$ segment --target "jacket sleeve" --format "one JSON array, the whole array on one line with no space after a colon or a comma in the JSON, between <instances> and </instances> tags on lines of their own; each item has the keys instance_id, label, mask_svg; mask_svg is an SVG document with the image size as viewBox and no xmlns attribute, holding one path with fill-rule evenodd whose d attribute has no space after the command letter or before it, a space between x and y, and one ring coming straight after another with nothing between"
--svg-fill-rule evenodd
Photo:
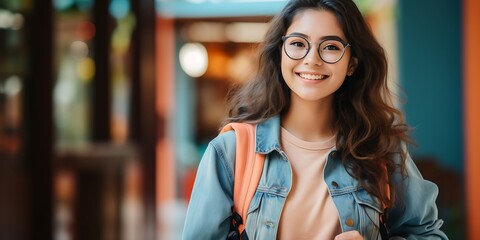
<instances>
[{"instance_id":1,"label":"jacket sleeve","mask_svg":"<svg viewBox=\"0 0 480 240\"><path fill-rule=\"evenodd\" d=\"M229 230L232 212L231 211L233 204L233 179L235 151L235 135L232 130L219 136L210 142L205 152L199 165L191 197L186 216L182 239L186 240L199 239L226 239Z\"/></svg>"},{"instance_id":2,"label":"jacket sleeve","mask_svg":"<svg viewBox=\"0 0 480 240\"><path fill-rule=\"evenodd\" d=\"M438 219L438 210L435 202L438 194L438 187L433 183L424 179L409 155L407 153L406 166L406 171L407 175L403 176L400 172L395 172L392 178L392 183L396 187L397 195L397 200L394 208L390 209L387 214L387 224L389 228L389 233L390 239L449 239L440 229L443 224L443 220Z\"/></svg>"}]
</instances>

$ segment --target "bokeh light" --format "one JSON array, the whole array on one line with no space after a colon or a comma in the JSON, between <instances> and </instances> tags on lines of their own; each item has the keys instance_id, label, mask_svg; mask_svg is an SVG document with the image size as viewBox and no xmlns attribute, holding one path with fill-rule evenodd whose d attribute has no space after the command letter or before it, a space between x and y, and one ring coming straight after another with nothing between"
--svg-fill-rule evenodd
<instances>
[{"instance_id":1,"label":"bokeh light","mask_svg":"<svg viewBox=\"0 0 480 240\"><path fill-rule=\"evenodd\" d=\"M19 76L14 75L9 77L8 77L5 82L4 89L6 95L9 96L14 96L18 94L21 91L22 87L22 82Z\"/></svg>"},{"instance_id":2,"label":"bokeh light","mask_svg":"<svg viewBox=\"0 0 480 240\"><path fill-rule=\"evenodd\" d=\"M81 59L80 59L77 65L76 69L78 77L83 81L88 82L92 79L95 73L95 65L93 59L89 58L90 57L86 57Z\"/></svg>"},{"instance_id":3,"label":"bokeh light","mask_svg":"<svg viewBox=\"0 0 480 240\"><path fill-rule=\"evenodd\" d=\"M92 9L94 2L94 0L76 0L77 8L78 6L79 10L84 11L88 11Z\"/></svg>"},{"instance_id":4,"label":"bokeh light","mask_svg":"<svg viewBox=\"0 0 480 240\"><path fill-rule=\"evenodd\" d=\"M18 30L22 28L24 24L24 16L21 14L17 13L13 13L10 11L2 9L0 9L0 28L7 29Z\"/></svg>"},{"instance_id":5,"label":"bokeh light","mask_svg":"<svg viewBox=\"0 0 480 240\"><path fill-rule=\"evenodd\" d=\"M95 25L91 22L90 21L86 21L78 24L77 28L75 33L78 38L83 41L87 41L92 39L95 34L96 30L96 29Z\"/></svg>"},{"instance_id":6,"label":"bokeh light","mask_svg":"<svg viewBox=\"0 0 480 240\"><path fill-rule=\"evenodd\" d=\"M179 58L180 64L182 68L186 74L192 77L199 77L203 75L206 71L208 66L208 54L206 48L202 44L198 43L187 43L180 49Z\"/></svg>"},{"instance_id":7,"label":"bokeh light","mask_svg":"<svg viewBox=\"0 0 480 240\"><path fill-rule=\"evenodd\" d=\"M112 0L109 7L109 11L112 16L117 19L121 19L127 15L129 13L130 9L130 2L127 0Z\"/></svg>"},{"instance_id":8,"label":"bokeh light","mask_svg":"<svg viewBox=\"0 0 480 240\"><path fill-rule=\"evenodd\" d=\"M70 48L70 52L71 56L75 59L80 59L85 57L88 56L89 49L87 44L85 42L81 41L75 41L71 43Z\"/></svg>"},{"instance_id":9,"label":"bokeh light","mask_svg":"<svg viewBox=\"0 0 480 240\"><path fill-rule=\"evenodd\" d=\"M73 0L53 0L53 4L56 10L57 9L58 11L62 11L67 9L71 7L76 2Z\"/></svg>"}]
</instances>

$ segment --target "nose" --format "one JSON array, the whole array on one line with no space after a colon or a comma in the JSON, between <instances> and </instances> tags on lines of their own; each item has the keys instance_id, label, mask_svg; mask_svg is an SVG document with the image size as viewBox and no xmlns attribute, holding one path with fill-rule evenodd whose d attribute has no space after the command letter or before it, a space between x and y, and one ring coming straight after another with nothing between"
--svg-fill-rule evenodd
<instances>
[{"instance_id":1,"label":"nose","mask_svg":"<svg viewBox=\"0 0 480 240\"><path fill-rule=\"evenodd\" d=\"M305 64L310 65L323 65L323 61L320 57L318 51L318 49L314 47L312 47L304 58L303 60Z\"/></svg>"}]
</instances>

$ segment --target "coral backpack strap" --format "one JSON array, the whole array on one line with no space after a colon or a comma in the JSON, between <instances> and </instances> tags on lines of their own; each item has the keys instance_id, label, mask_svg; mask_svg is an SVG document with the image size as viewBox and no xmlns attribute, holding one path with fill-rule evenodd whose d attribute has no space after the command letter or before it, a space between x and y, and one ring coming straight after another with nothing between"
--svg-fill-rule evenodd
<instances>
[{"instance_id":1,"label":"coral backpack strap","mask_svg":"<svg viewBox=\"0 0 480 240\"><path fill-rule=\"evenodd\" d=\"M233 209L234 217L233 219L235 227L238 227L238 232L242 237L247 235L244 232L247 215L249 206L254 195L261 177L264 165L265 155L255 153L255 133L256 125L245 123L230 123L223 127L221 133L231 130L234 130L236 135L236 157L235 166L234 189L233 199L234 201Z\"/></svg>"}]
</instances>

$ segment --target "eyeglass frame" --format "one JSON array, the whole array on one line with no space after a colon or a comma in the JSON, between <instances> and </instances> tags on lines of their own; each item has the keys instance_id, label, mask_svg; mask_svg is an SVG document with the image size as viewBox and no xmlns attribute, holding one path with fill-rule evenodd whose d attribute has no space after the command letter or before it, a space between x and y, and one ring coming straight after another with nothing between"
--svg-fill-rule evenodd
<instances>
[{"instance_id":1,"label":"eyeglass frame","mask_svg":"<svg viewBox=\"0 0 480 240\"><path fill-rule=\"evenodd\" d=\"M344 40L337 36L328 36L323 39L317 44L317 53L322 61L323 61L328 64L334 64L338 62L342 59L345 54L347 47L352 47L349 43L344 41ZM293 34L295 35L285 35L281 37L283 44L283 49L285 53L290 59L295 60L300 60L306 57L310 51L312 43L306 39L306 37L299 35ZM342 44L344 48L341 55L340 55L339 59L333 62L328 61L324 60L320 53L320 45L324 42L329 40L335 40L341 43ZM298 37L303 39L307 42L308 46L307 45L308 49L304 56L300 58L293 58L287 53L285 45L285 41L291 37Z\"/></svg>"}]
</instances>

